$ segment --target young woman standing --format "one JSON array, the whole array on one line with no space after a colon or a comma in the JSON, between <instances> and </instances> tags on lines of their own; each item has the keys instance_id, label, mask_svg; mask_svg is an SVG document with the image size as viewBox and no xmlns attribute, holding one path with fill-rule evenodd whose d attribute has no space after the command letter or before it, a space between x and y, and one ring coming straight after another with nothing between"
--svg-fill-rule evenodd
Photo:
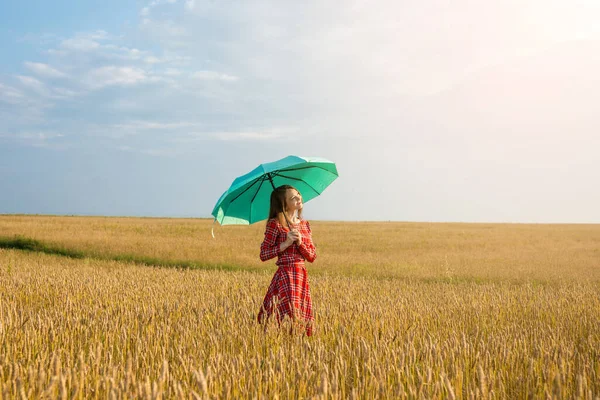
<instances>
[{"instance_id":1,"label":"young woman standing","mask_svg":"<svg viewBox=\"0 0 600 400\"><path fill-rule=\"evenodd\" d=\"M269 218L266 225L265 236L260 248L260 260L265 261L277 257L277 270L271 281L258 316L258 321L263 324L274 314L279 325L287 316L293 322L292 329L299 327L308 336L312 336L314 319L307 272L305 265L305 261L312 263L316 257L316 251L312 240L309 222L302 218L303 203L301 195L294 187L287 185L276 187L271 195Z\"/></svg>"}]
</instances>

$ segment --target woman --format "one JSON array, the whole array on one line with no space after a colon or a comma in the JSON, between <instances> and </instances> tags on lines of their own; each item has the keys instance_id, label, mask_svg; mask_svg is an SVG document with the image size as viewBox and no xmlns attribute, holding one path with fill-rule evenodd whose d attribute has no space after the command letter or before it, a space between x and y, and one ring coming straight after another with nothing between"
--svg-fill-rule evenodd
<instances>
[{"instance_id":1,"label":"woman","mask_svg":"<svg viewBox=\"0 0 600 400\"><path fill-rule=\"evenodd\" d=\"M316 250L312 241L310 225L306 220L302 219L303 204L301 195L293 186L284 185L276 188L271 194L269 218L267 222L264 240L261 245L260 258L264 261L277 257L277 264L278 268L270 284L258 317L259 323L265 323L274 313L279 324L288 316L293 323L292 329L296 326L301 328L308 337L312 335L314 319L305 260L312 263L316 257Z\"/></svg>"}]
</instances>

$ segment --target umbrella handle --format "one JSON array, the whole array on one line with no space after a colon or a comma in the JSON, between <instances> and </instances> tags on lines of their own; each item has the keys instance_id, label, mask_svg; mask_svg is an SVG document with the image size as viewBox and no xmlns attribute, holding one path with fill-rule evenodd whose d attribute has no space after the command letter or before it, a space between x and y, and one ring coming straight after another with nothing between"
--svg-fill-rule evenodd
<instances>
[{"instance_id":1,"label":"umbrella handle","mask_svg":"<svg viewBox=\"0 0 600 400\"><path fill-rule=\"evenodd\" d=\"M216 222L216 216L215 219L214 218L213 223L211 229L211 234L213 239L215 239L214 230L214 225Z\"/></svg>"}]
</instances>

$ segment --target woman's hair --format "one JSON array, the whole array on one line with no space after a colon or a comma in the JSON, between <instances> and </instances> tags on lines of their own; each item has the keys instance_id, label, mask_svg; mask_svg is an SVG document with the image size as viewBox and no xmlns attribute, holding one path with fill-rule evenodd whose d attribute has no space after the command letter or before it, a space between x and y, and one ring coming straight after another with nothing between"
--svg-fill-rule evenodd
<instances>
[{"instance_id":1,"label":"woman's hair","mask_svg":"<svg viewBox=\"0 0 600 400\"><path fill-rule=\"evenodd\" d=\"M270 203L269 220L273 218L277 219L282 226L287 226L287 217L285 213L286 205L286 193L288 189L292 189L297 191L297 189L292 186L288 185L281 185L272 191L270 199ZM302 210L298 210L298 215L300 218L302 214Z\"/></svg>"}]
</instances>

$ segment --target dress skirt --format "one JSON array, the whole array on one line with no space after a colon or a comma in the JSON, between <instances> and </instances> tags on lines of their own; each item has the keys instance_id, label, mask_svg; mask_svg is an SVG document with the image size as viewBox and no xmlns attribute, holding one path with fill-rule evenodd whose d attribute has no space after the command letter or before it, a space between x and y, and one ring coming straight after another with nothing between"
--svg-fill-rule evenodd
<instances>
[{"instance_id":1,"label":"dress skirt","mask_svg":"<svg viewBox=\"0 0 600 400\"><path fill-rule=\"evenodd\" d=\"M307 336L311 336L313 332L313 328L314 318L307 271L303 262L297 262L290 265L283 265L279 266L271 281L258 316L258 321L265 324L274 314L277 322L280 326L288 317L292 322L293 326L305 332Z\"/></svg>"}]
</instances>

